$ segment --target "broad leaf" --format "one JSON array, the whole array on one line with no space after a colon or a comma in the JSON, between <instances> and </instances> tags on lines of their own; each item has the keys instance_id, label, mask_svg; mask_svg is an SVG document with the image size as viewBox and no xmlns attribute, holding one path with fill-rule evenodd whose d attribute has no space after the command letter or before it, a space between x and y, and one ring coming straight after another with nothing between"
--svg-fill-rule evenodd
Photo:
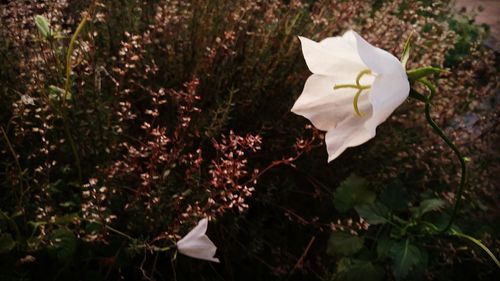
<instances>
[{"instance_id":1,"label":"broad leaf","mask_svg":"<svg viewBox=\"0 0 500 281\"><path fill-rule=\"evenodd\" d=\"M368 182L364 179L353 174L343 181L337 189L334 196L334 204L336 209L341 212L346 212L358 205L373 203L376 197L375 193L368 189Z\"/></svg>"},{"instance_id":2,"label":"broad leaf","mask_svg":"<svg viewBox=\"0 0 500 281\"><path fill-rule=\"evenodd\" d=\"M394 274L397 279L402 279L406 277L411 270L419 265L424 262L424 257L421 253L419 248L409 243L409 239L405 241L397 242L392 246L390 251L390 255L393 261L393 270Z\"/></svg>"},{"instance_id":3,"label":"broad leaf","mask_svg":"<svg viewBox=\"0 0 500 281\"><path fill-rule=\"evenodd\" d=\"M407 209L408 205L408 194L405 189L404 185L400 182L397 182L384 189L380 195L380 201L392 211L399 211Z\"/></svg>"},{"instance_id":4,"label":"broad leaf","mask_svg":"<svg viewBox=\"0 0 500 281\"><path fill-rule=\"evenodd\" d=\"M361 250L363 246L364 242L364 238L359 236L352 235L348 233L342 232L335 232L331 234L328 244L327 252L332 255L343 256L349 256L354 254Z\"/></svg>"},{"instance_id":5,"label":"broad leaf","mask_svg":"<svg viewBox=\"0 0 500 281\"><path fill-rule=\"evenodd\" d=\"M9 252L15 247L16 243L13 239L10 233L4 233L0 235L0 254L7 253Z\"/></svg>"},{"instance_id":6,"label":"broad leaf","mask_svg":"<svg viewBox=\"0 0 500 281\"><path fill-rule=\"evenodd\" d=\"M50 237L51 244L50 251L53 254L62 262L69 262L75 254L77 244L77 240L75 236L71 231L64 229L58 229L53 231Z\"/></svg>"},{"instance_id":7,"label":"broad leaf","mask_svg":"<svg viewBox=\"0 0 500 281\"><path fill-rule=\"evenodd\" d=\"M337 266L337 273L334 280L343 281L367 281L365 280L375 281L384 280L384 270L379 266L374 265L369 261L349 259L340 259L339 264L342 260L346 260L341 263L341 266Z\"/></svg>"},{"instance_id":8,"label":"broad leaf","mask_svg":"<svg viewBox=\"0 0 500 281\"><path fill-rule=\"evenodd\" d=\"M437 198L432 198L430 199L422 200L419 206L415 208L412 208L412 212L414 216L414 217L418 218L429 212L434 211L436 211L440 209L445 205L445 201L442 200Z\"/></svg>"},{"instance_id":9,"label":"broad leaf","mask_svg":"<svg viewBox=\"0 0 500 281\"><path fill-rule=\"evenodd\" d=\"M387 207L381 203L380 202L376 202L372 204L368 204L357 206L355 208L359 216L366 220L369 224L373 225L386 223L388 219L389 215L389 211Z\"/></svg>"},{"instance_id":10,"label":"broad leaf","mask_svg":"<svg viewBox=\"0 0 500 281\"><path fill-rule=\"evenodd\" d=\"M391 248L397 242L387 237L383 237L379 239L378 238L377 245L377 249L376 247L378 257L380 258L384 258L389 257Z\"/></svg>"}]
</instances>

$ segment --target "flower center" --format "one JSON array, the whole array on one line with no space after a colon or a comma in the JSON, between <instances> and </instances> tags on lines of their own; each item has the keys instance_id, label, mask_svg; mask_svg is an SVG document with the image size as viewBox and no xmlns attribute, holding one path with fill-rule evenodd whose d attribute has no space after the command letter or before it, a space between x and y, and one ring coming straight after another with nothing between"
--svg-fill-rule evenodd
<instances>
[{"instance_id":1,"label":"flower center","mask_svg":"<svg viewBox=\"0 0 500 281\"><path fill-rule=\"evenodd\" d=\"M356 84L338 84L334 86L334 90L346 88L350 88L358 90L357 91L354 97L353 101L353 105L355 113L360 117L362 117L362 113L359 110L358 105L358 101L361 94L364 90L367 90L371 88L371 85L361 85L360 82L361 78L365 75L373 75L371 70L369 69L365 69L361 71L360 72L356 78Z\"/></svg>"}]
</instances>

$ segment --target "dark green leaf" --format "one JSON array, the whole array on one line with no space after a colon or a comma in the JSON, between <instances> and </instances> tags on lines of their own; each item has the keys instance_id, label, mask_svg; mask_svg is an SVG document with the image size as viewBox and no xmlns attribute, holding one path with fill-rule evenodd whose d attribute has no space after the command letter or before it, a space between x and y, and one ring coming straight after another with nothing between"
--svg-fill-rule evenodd
<instances>
[{"instance_id":1,"label":"dark green leaf","mask_svg":"<svg viewBox=\"0 0 500 281\"><path fill-rule=\"evenodd\" d=\"M390 255L393 261L393 270L394 274L397 279L401 279L405 278L412 269L420 264L424 262L423 257L419 248L409 243L409 239L405 241L397 242L392 246L390 251Z\"/></svg>"},{"instance_id":2,"label":"dark green leaf","mask_svg":"<svg viewBox=\"0 0 500 281\"><path fill-rule=\"evenodd\" d=\"M396 184L391 185L384 189L380 195L380 201L392 211L398 211L405 210L408 206L408 194L403 184L399 182Z\"/></svg>"},{"instance_id":3,"label":"dark green leaf","mask_svg":"<svg viewBox=\"0 0 500 281\"><path fill-rule=\"evenodd\" d=\"M335 232L331 234L329 241L327 252L332 255L344 256L348 256L352 255L356 253L363 247L364 239L363 237L355 236L348 233L342 232Z\"/></svg>"},{"instance_id":4,"label":"dark green leaf","mask_svg":"<svg viewBox=\"0 0 500 281\"><path fill-rule=\"evenodd\" d=\"M0 254L7 253L9 252L15 247L16 243L13 239L10 233L4 233L0 235Z\"/></svg>"},{"instance_id":5,"label":"dark green leaf","mask_svg":"<svg viewBox=\"0 0 500 281\"><path fill-rule=\"evenodd\" d=\"M381 237L377 242L377 254L379 258L384 258L388 257L391 249L395 242L395 241L387 237Z\"/></svg>"},{"instance_id":6,"label":"dark green leaf","mask_svg":"<svg viewBox=\"0 0 500 281\"><path fill-rule=\"evenodd\" d=\"M433 74L438 74L445 71L443 69L435 67L425 67L421 68L414 69L407 71L407 75L410 82L414 82Z\"/></svg>"},{"instance_id":7,"label":"dark green leaf","mask_svg":"<svg viewBox=\"0 0 500 281\"><path fill-rule=\"evenodd\" d=\"M373 204L368 204L357 206L355 208L360 217L361 217L367 221L368 223L373 225L386 223L388 219L387 219L389 215L389 211L387 207L381 203L380 202L376 202Z\"/></svg>"},{"instance_id":8,"label":"dark green leaf","mask_svg":"<svg viewBox=\"0 0 500 281\"><path fill-rule=\"evenodd\" d=\"M72 258L76 250L77 240L75 236L71 231L64 229L58 229L54 231L50 236L50 240L51 244L50 251L53 254L62 262L69 262Z\"/></svg>"},{"instance_id":9,"label":"dark green leaf","mask_svg":"<svg viewBox=\"0 0 500 281\"><path fill-rule=\"evenodd\" d=\"M429 212L434 211L436 211L442 208L445 204L446 203L442 200L437 198L433 198L429 199L423 200L417 208L412 208L412 212L414 216L414 217L418 218Z\"/></svg>"},{"instance_id":10,"label":"dark green leaf","mask_svg":"<svg viewBox=\"0 0 500 281\"><path fill-rule=\"evenodd\" d=\"M51 32L48 21L46 18L40 15L36 15L38 16L35 16L35 23L41 35L45 38L47 38L51 36Z\"/></svg>"},{"instance_id":11,"label":"dark green leaf","mask_svg":"<svg viewBox=\"0 0 500 281\"><path fill-rule=\"evenodd\" d=\"M337 273L334 280L339 281L367 281L365 280L375 281L384 280L384 272L383 268L374 265L369 261L349 259L341 259L339 262L340 266L337 266Z\"/></svg>"},{"instance_id":12,"label":"dark green leaf","mask_svg":"<svg viewBox=\"0 0 500 281\"><path fill-rule=\"evenodd\" d=\"M373 203L376 197L375 193L368 189L368 182L364 179L353 174L343 181L337 189L334 196L334 204L336 209L341 212L346 212L353 208L357 205Z\"/></svg>"}]
</instances>

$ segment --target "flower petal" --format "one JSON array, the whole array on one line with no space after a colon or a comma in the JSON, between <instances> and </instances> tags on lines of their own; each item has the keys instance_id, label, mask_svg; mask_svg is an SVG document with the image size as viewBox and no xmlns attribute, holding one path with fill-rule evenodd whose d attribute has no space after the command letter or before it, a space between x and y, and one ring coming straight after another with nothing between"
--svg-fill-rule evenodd
<instances>
[{"instance_id":1,"label":"flower petal","mask_svg":"<svg viewBox=\"0 0 500 281\"><path fill-rule=\"evenodd\" d=\"M209 238L205 235L201 236L196 239L186 241L180 248L178 247L179 252L187 256L194 258L206 260L216 262L220 262L219 259L214 257L217 248Z\"/></svg>"},{"instance_id":2,"label":"flower petal","mask_svg":"<svg viewBox=\"0 0 500 281\"><path fill-rule=\"evenodd\" d=\"M180 240L177 242L178 248L180 244L182 248L183 243L190 240L195 239L198 237L204 236L207 230L208 224L208 218L204 218L198 222L197 226L192 229L189 233Z\"/></svg>"},{"instance_id":3,"label":"flower petal","mask_svg":"<svg viewBox=\"0 0 500 281\"><path fill-rule=\"evenodd\" d=\"M342 72L347 73L357 73L362 69L366 68L356 51L349 42L342 37L333 37L327 38L318 43L307 38L298 36L301 42L303 54L308 67L312 73L330 76L335 76Z\"/></svg>"},{"instance_id":4,"label":"flower petal","mask_svg":"<svg viewBox=\"0 0 500 281\"><path fill-rule=\"evenodd\" d=\"M349 147L357 146L366 142L375 136L375 131L371 131L365 128L364 123L372 117L371 108L368 108L368 112L362 111L364 115L361 117L354 114L353 111L351 115L332 130L329 130L326 134L325 141L329 157L328 158L328 162L330 162L337 158L337 157Z\"/></svg>"},{"instance_id":5,"label":"flower petal","mask_svg":"<svg viewBox=\"0 0 500 281\"><path fill-rule=\"evenodd\" d=\"M348 118L354 116L356 117L353 105L353 101L356 90L347 88L334 90L333 87L337 84L351 84L355 79L356 74L350 75L345 73L341 73L335 77L319 75L314 74L309 77L306 82L302 93L297 100L291 110L294 113L305 117L310 120L313 125L320 130L327 131L335 128L339 123ZM368 96L366 92L361 94L358 103L358 107L362 113L370 111L370 106Z\"/></svg>"},{"instance_id":6,"label":"flower petal","mask_svg":"<svg viewBox=\"0 0 500 281\"><path fill-rule=\"evenodd\" d=\"M372 116L365 124L365 128L375 133L376 127L387 119L397 107L401 105L405 101L409 94L410 88L409 82L405 73L403 78L400 74L379 74L373 84L370 92L369 97L373 112Z\"/></svg>"},{"instance_id":7,"label":"flower petal","mask_svg":"<svg viewBox=\"0 0 500 281\"><path fill-rule=\"evenodd\" d=\"M401 71L405 72L403 66L399 60L394 56L388 52L372 45L365 40L358 34L352 30L346 32L343 36L347 42L351 43L356 42L355 47L364 64L370 68L373 71L379 74L386 73L401 73Z\"/></svg>"}]
</instances>

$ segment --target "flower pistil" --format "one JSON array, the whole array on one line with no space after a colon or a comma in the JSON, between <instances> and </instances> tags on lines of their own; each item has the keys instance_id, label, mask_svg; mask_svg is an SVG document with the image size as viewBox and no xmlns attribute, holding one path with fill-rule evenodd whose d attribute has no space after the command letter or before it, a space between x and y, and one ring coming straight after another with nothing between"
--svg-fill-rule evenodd
<instances>
[{"instance_id":1,"label":"flower pistil","mask_svg":"<svg viewBox=\"0 0 500 281\"><path fill-rule=\"evenodd\" d=\"M362 117L362 113L359 110L358 105L358 101L361 94L364 90L367 90L371 88L371 85L361 85L360 81L363 76L366 75L373 75L372 71L369 69L365 69L361 71L357 74L356 80L356 84L338 84L334 86L334 90L345 88L350 88L357 89L357 91L354 97L353 101L353 105L355 113L360 117Z\"/></svg>"}]
</instances>

